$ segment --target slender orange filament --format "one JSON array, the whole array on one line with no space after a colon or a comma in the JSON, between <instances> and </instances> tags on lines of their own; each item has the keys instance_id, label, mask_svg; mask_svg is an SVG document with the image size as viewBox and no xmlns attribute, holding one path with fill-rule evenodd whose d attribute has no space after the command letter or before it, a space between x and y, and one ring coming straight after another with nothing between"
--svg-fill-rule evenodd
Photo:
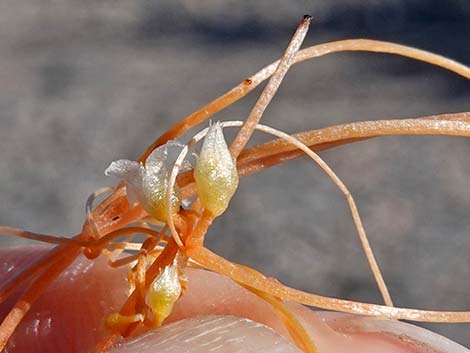
<instances>
[{"instance_id":1,"label":"slender orange filament","mask_svg":"<svg viewBox=\"0 0 470 353\"><path fill-rule=\"evenodd\" d=\"M205 248L200 248L196 249L188 249L187 254L200 265L206 268L229 277L233 280L254 288L276 297L306 305L331 310L364 315L369 316L416 321L427 322L457 323L470 322L470 312L466 311L437 311L392 307L346 300L322 296L305 292L285 286L264 276L256 275L245 270L241 269L229 261Z\"/></svg>"},{"instance_id":2,"label":"slender orange filament","mask_svg":"<svg viewBox=\"0 0 470 353\"><path fill-rule=\"evenodd\" d=\"M237 156L240 176L263 170L272 165L292 159L304 153L285 141L277 140L248 150L242 151L268 103L272 98L287 70L292 64L331 53L343 51L371 51L406 56L442 67L470 79L470 68L435 54L396 44L362 39L339 41L314 46L297 52L309 23L305 23L298 31L282 59L269 65L220 97L184 119L151 144L138 160L144 161L153 149L176 137L242 98L270 76L271 80L262 96L232 146L232 155ZM130 295L120 314L127 315L134 314L142 304L142 293L164 266L172 263L176 257L187 255L204 267L226 275L270 300L276 301L280 298L327 309L400 319L441 322L470 322L470 312L444 312L390 307L325 297L296 290L270 280L260 274L245 270L202 247L205 234L213 219L207 215L200 217L201 205L196 201L193 205L193 214L183 213L178 225L184 245L183 251L173 239L169 239L167 245L149 267L144 269L143 262L138 263L140 270L139 289ZM118 237L136 231L149 235L152 239L135 258L143 257L145 250L154 248L162 238L164 231L159 232L143 227L124 227L148 216L142 208L128 205L124 187L120 183L113 193L88 214L82 233L71 239L42 235L9 228L0 228L7 234L61 245L52 250L49 254L0 289L0 301L4 300L21 285L34 280L30 286L23 294L0 325L0 351L4 348L16 327L35 301L43 292L80 254L83 247L94 248L97 257L105 247L123 248L126 244L109 243ZM470 113L462 113L413 119L374 121L340 125L295 135L296 139L314 150L324 149L347 143L380 136L412 134L436 134L462 136L470 136ZM194 195L194 187L191 175L187 173L177 179L184 199ZM111 344L117 334L113 334L104 339L99 347L100 351ZM131 323L123 334L130 335L139 324ZM116 264L122 265L135 257L131 257ZM284 316L289 317L283 309L279 309ZM182 266L187 264L183 259Z\"/></svg>"},{"instance_id":3,"label":"slender orange filament","mask_svg":"<svg viewBox=\"0 0 470 353\"><path fill-rule=\"evenodd\" d=\"M350 39L316 45L299 51L294 58L294 64L310 59L319 57L336 52L349 51L362 51L392 54L402 56L421 61L444 68L466 78L470 78L470 68L460 63L442 56L414 48L393 43L366 39ZM244 80L240 84L188 116L172 127L149 146L139 158L138 161L144 161L156 147L166 143L168 140L176 138L184 133L194 126L203 122L224 109L242 98L274 73L279 63L279 60L265 67L255 74Z\"/></svg>"},{"instance_id":4,"label":"slender orange filament","mask_svg":"<svg viewBox=\"0 0 470 353\"><path fill-rule=\"evenodd\" d=\"M293 63L295 58L295 56L304 40L309 28L311 18L307 15L302 21L285 51L267 85L258 99L237 135L230 148L231 155L236 159L252 135L265 110L271 101L281 84L287 72Z\"/></svg>"}]
</instances>

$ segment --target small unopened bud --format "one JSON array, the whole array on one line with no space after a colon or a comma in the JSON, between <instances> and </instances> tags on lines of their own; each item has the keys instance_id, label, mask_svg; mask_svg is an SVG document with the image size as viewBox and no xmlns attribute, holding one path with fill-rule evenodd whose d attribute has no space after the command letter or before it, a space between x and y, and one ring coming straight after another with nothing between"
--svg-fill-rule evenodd
<instances>
[{"instance_id":1,"label":"small unopened bud","mask_svg":"<svg viewBox=\"0 0 470 353\"><path fill-rule=\"evenodd\" d=\"M170 266L166 266L156 279L152 283L147 294L146 301L147 304L151 309L155 317L156 323L157 326L161 326L164 320L168 317L172 310L174 304L181 294L182 288L180 281L176 264Z\"/></svg>"},{"instance_id":2,"label":"small unopened bud","mask_svg":"<svg viewBox=\"0 0 470 353\"><path fill-rule=\"evenodd\" d=\"M210 212L215 217L221 215L226 209L238 186L239 179L236 166L225 141L220 123L216 123L211 125L203 143L194 171L194 176L196 183L198 195L204 208Z\"/></svg>"},{"instance_id":3,"label":"small unopened bud","mask_svg":"<svg viewBox=\"0 0 470 353\"><path fill-rule=\"evenodd\" d=\"M126 186L129 203L132 205L137 201L150 215L159 221L166 222L168 212L165 198L169 176L169 172L166 165L167 151L167 146L165 145L154 150L146 160L145 166L134 161L124 160L119 160L114 162L106 169L105 174L115 176L122 179L126 182ZM173 190L171 197L171 208L169 211L173 214L179 210L180 205L180 201L177 194L178 190Z\"/></svg>"}]
</instances>

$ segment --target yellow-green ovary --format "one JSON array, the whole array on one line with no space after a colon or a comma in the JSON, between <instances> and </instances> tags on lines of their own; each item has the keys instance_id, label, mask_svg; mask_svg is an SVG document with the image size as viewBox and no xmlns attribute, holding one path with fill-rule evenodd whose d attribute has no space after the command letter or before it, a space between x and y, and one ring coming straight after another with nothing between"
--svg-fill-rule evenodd
<instances>
[{"instance_id":1,"label":"yellow-green ovary","mask_svg":"<svg viewBox=\"0 0 470 353\"><path fill-rule=\"evenodd\" d=\"M167 184L168 180L167 176L160 175L157 177L149 177L145 178L143 189L145 204L141 205L157 220L165 222L167 218L168 211L167 209L166 198ZM171 206L170 211L173 215L179 210L180 202L178 195L177 196L178 191L175 187L171 196Z\"/></svg>"}]
</instances>

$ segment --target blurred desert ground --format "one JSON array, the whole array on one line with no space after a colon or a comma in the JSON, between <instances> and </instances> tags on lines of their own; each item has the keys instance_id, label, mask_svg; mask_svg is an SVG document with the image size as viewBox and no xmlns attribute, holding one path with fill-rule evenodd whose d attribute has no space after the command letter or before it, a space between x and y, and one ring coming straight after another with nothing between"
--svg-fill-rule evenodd
<instances>
[{"instance_id":1,"label":"blurred desert ground","mask_svg":"<svg viewBox=\"0 0 470 353\"><path fill-rule=\"evenodd\" d=\"M219 95L280 56L303 13L311 13L315 19L304 46L331 40L362 37L393 41L437 52L470 65L470 6L467 1L372 0L302 1L261 0L253 3L234 1L123 1L24 0L0 2L0 224L53 234L71 235L79 232L84 216L84 203L89 194L101 186L114 184L102 174L111 161L122 158L134 159L153 139L178 120ZM469 139L440 137L388 137L337 148L321 154L350 188L357 201L367 231L397 306L470 311L469 251L470 247ZM379 303L380 297L362 253L344 197L318 169L305 159L276 167L260 175L244 178L228 212L218 220L207 236L207 246L230 259L250 265L293 286L317 293ZM264 118L264 122L291 133L345 122L384 118L413 117L446 112L470 111L470 82L444 70L406 59L377 54L351 53L330 56L294 66ZM469 325L427 325L469 347ZM216 118L245 118L259 93L260 89ZM3 238L2 245L13 241Z\"/></svg>"}]
</instances>

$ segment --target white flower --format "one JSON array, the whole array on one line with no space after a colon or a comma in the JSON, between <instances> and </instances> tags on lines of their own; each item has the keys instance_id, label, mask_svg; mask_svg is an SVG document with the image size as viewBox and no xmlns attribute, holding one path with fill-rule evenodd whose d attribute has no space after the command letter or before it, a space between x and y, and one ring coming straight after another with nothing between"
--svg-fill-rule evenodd
<instances>
[{"instance_id":1,"label":"white flower","mask_svg":"<svg viewBox=\"0 0 470 353\"><path fill-rule=\"evenodd\" d=\"M165 199L169 173L166 163L168 152L167 150L170 145L174 145L177 143L171 142L167 144L159 147L152 152L147 159L144 165L135 161L125 160L120 160L112 162L105 172L105 175L117 177L125 181L129 202L132 206L137 202L153 217L159 221L166 222L168 212ZM174 190L171 197L171 210L172 214L176 213L179 209L180 205L180 201L176 191Z\"/></svg>"}]
</instances>

